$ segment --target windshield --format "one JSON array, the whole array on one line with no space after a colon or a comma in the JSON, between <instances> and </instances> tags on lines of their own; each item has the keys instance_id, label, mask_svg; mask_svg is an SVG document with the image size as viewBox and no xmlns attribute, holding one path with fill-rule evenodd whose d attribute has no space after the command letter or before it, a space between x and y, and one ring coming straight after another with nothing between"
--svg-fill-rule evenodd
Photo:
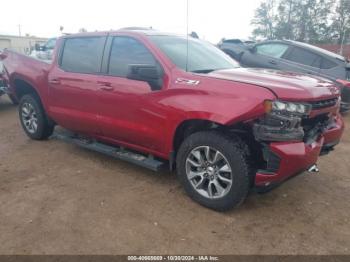
<instances>
[{"instance_id":1,"label":"windshield","mask_svg":"<svg viewBox=\"0 0 350 262\"><path fill-rule=\"evenodd\" d=\"M171 36L150 36L150 38L169 58L175 64L180 68L186 71L201 73L209 73L209 72L221 69L230 69L234 68L239 67L239 64L219 49L213 45L207 42L193 38L189 38L188 43L188 63L187 60L187 40L185 37Z\"/></svg>"}]
</instances>

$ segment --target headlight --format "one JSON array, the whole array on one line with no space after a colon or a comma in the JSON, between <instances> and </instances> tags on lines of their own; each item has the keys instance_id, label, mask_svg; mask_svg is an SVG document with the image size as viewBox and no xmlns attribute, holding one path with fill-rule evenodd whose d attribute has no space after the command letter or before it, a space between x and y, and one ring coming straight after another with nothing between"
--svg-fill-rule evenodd
<instances>
[{"instance_id":1,"label":"headlight","mask_svg":"<svg viewBox=\"0 0 350 262\"><path fill-rule=\"evenodd\" d=\"M277 100L274 101L266 100L264 104L265 109L266 113L274 112L279 113L286 113L300 115L306 115L310 113L311 109L311 105L307 104L290 102L285 102Z\"/></svg>"}]
</instances>

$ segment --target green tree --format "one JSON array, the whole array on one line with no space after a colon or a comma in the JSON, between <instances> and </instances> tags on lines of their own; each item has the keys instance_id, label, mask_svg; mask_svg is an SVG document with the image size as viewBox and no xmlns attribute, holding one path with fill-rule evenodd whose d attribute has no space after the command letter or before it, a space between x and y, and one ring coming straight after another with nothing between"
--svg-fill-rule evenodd
<instances>
[{"instance_id":1,"label":"green tree","mask_svg":"<svg viewBox=\"0 0 350 262\"><path fill-rule=\"evenodd\" d=\"M264 38L270 39L274 39L275 37L275 28L276 18L275 14L276 0L267 0L264 2L262 2L260 6L256 9L254 18L253 19L251 23L251 24L255 25L255 28L253 32L253 36L255 37L260 36Z\"/></svg>"},{"instance_id":2,"label":"green tree","mask_svg":"<svg viewBox=\"0 0 350 262\"><path fill-rule=\"evenodd\" d=\"M331 23L332 9L334 5L334 0L306 0L304 3L303 10L306 10L307 13L305 18L305 34L303 35L303 39L299 39L311 43L320 43L329 42L331 38Z\"/></svg>"},{"instance_id":3,"label":"green tree","mask_svg":"<svg viewBox=\"0 0 350 262\"><path fill-rule=\"evenodd\" d=\"M349 38L350 30L350 0L338 0L333 19L332 28L331 26L334 35L332 36L337 38L338 40L338 44L341 44L346 43L347 38Z\"/></svg>"},{"instance_id":4,"label":"green tree","mask_svg":"<svg viewBox=\"0 0 350 262\"><path fill-rule=\"evenodd\" d=\"M278 5L277 12L276 21L277 19L275 31L276 38L281 39L294 39L295 32L295 28L298 20L298 17L296 16L299 6L299 1L301 0L281 0Z\"/></svg>"},{"instance_id":5,"label":"green tree","mask_svg":"<svg viewBox=\"0 0 350 262\"><path fill-rule=\"evenodd\" d=\"M260 36L271 39L288 39L314 43L320 43L329 41L331 29L331 15L334 4L334 0L279 0L278 2L274 1L273 5L269 4L269 1L262 3L256 11L254 18L252 22L256 27L253 32L253 36ZM269 34L265 32L273 32Z\"/></svg>"}]
</instances>

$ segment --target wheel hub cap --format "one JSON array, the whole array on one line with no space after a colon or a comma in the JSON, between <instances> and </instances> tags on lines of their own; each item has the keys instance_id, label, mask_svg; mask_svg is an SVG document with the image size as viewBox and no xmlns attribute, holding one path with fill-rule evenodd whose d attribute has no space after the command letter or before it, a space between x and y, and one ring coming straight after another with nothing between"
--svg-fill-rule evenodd
<instances>
[{"instance_id":1,"label":"wheel hub cap","mask_svg":"<svg viewBox=\"0 0 350 262\"><path fill-rule=\"evenodd\" d=\"M187 177L190 182L192 186L197 192L203 196L211 199L215 198L219 198L223 197L229 192L232 185L232 173L230 165L225 156L219 151L214 148L207 146L200 146L192 150L187 157L186 162L186 171Z\"/></svg>"},{"instance_id":2,"label":"wheel hub cap","mask_svg":"<svg viewBox=\"0 0 350 262\"><path fill-rule=\"evenodd\" d=\"M30 133L32 134L36 132L38 127L38 122L37 115L35 109L33 105L29 103L24 103L21 108L21 115L22 121L26 130Z\"/></svg>"}]
</instances>

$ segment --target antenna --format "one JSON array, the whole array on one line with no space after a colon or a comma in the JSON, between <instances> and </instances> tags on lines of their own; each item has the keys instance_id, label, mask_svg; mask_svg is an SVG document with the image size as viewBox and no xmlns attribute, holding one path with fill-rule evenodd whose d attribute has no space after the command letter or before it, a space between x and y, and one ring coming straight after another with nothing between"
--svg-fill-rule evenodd
<instances>
[{"instance_id":1,"label":"antenna","mask_svg":"<svg viewBox=\"0 0 350 262\"><path fill-rule=\"evenodd\" d=\"M188 63L189 47L189 33L188 29L189 29L188 25L189 23L189 0L186 0L187 5L186 10L186 43L187 41L186 46L186 72L188 72Z\"/></svg>"},{"instance_id":2,"label":"antenna","mask_svg":"<svg viewBox=\"0 0 350 262\"><path fill-rule=\"evenodd\" d=\"M19 36L21 36L21 24L18 24L18 28Z\"/></svg>"}]
</instances>

